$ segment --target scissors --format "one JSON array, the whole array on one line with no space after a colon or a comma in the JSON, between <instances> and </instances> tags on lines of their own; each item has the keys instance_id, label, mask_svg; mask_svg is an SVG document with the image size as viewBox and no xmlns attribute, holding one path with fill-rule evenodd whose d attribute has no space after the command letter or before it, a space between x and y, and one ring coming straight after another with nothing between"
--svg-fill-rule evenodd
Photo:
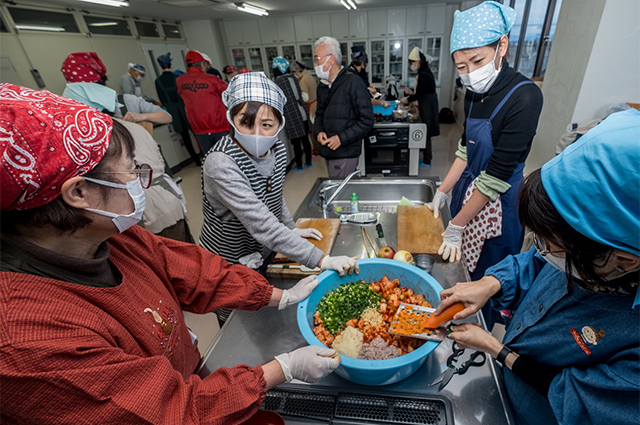
<instances>
[{"instance_id":1,"label":"scissors","mask_svg":"<svg viewBox=\"0 0 640 425\"><path fill-rule=\"evenodd\" d=\"M440 383L438 388L438 392L444 388L455 374L462 375L467 372L470 367L474 366L478 367L484 365L486 358L485 352L475 351L465 363L461 367L457 368L453 365L460 357L464 353L465 349L460 349L454 341L452 347L453 351L447 360L447 369L432 382L430 386Z\"/></svg>"}]
</instances>

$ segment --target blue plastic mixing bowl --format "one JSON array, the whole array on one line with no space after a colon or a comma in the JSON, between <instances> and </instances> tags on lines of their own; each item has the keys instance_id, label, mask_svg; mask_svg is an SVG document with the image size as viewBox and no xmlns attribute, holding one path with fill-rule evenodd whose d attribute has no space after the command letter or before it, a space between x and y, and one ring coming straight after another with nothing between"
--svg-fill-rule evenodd
<instances>
[{"instance_id":1,"label":"blue plastic mixing bowl","mask_svg":"<svg viewBox=\"0 0 640 425\"><path fill-rule=\"evenodd\" d=\"M297 318L299 328L306 341L311 345L324 346L313 333L313 316L322 297L327 293L345 283L363 280L368 283L381 280L385 275L390 279L399 279L400 285L412 289L416 293L423 293L427 301L435 307L439 304L439 293L443 288L433 277L415 266L394 260L377 258L357 260L360 267L360 275L348 275L341 277L334 271L326 271L318 276L319 284L309 297L298 305ZM418 370L426 359L427 355L437 347L439 343L432 341L426 341L422 346L410 353L393 359L383 360L364 360L341 356L342 362L336 373L342 377L358 384L376 386L392 384L406 378Z\"/></svg>"}]
</instances>

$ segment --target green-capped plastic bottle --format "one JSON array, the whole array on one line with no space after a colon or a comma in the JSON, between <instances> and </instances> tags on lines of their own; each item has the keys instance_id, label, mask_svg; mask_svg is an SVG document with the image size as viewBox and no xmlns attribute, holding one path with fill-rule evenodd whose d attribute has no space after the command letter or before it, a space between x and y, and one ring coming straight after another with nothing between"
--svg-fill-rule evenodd
<instances>
[{"instance_id":1,"label":"green-capped plastic bottle","mask_svg":"<svg viewBox=\"0 0 640 425\"><path fill-rule=\"evenodd\" d=\"M352 193L350 200L351 211L352 213L356 213L359 212L359 199L357 194L356 193Z\"/></svg>"}]
</instances>

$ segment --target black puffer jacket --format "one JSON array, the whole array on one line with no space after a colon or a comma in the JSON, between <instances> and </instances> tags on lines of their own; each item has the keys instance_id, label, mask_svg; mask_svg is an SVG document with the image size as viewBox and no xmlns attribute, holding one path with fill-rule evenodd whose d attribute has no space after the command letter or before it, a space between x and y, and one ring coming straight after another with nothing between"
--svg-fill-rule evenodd
<instances>
[{"instance_id":1,"label":"black puffer jacket","mask_svg":"<svg viewBox=\"0 0 640 425\"><path fill-rule=\"evenodd\" d=\"M369 94L360 77L341 69L330 88L327 84L319 84L317 90L317 97L318 103L314 127L315 136L324 131L329 138L337 134L342 145L334 151L326 146L319 145L319 152L324 159L352 158L360 156L363 138L373 128L374 122L373 109Z\"/></svg>"}]
</instances>

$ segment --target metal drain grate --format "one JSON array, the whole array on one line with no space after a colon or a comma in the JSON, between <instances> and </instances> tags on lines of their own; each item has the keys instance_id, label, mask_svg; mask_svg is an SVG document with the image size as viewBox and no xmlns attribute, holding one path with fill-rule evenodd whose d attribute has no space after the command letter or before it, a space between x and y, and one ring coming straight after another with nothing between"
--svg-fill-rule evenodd
<instances>
[{"instance_id":1,"label":"metal drain grate","mask_svg":"<svg viewBox=\"0 0 640 425\"><path fill-rule=\"evenodd\" d=\"M370 423L374 421L378 423L407 424L444 425L452 423L452 417L444 399L437 398L413 397L395 394L389 395L344 393L327 390L307 390L303 391L284 389L274 389L267 392L265 401L261 408L268 410L273 410L283 415L312 418L328 421L338 419L349 420L354 423Z\"/></svg>"}]
</instances>

